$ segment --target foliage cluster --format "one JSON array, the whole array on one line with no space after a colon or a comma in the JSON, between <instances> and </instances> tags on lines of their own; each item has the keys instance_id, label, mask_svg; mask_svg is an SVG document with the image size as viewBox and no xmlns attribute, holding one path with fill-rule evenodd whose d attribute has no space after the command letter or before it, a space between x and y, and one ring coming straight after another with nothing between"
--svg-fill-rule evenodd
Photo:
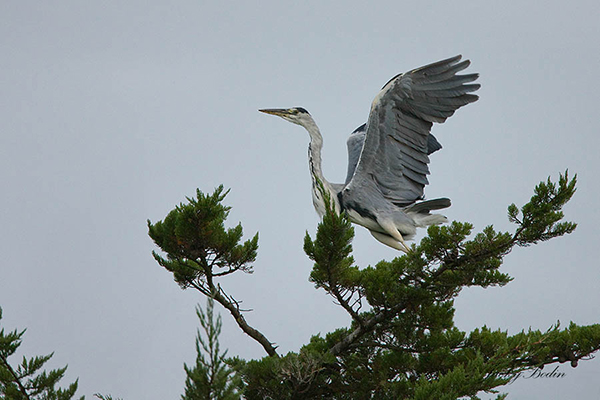
<instances>
[{"instance_id":1,"label":"foliage cluster","mask_svg":"<svg viewBox=\"0 0 600 400\"><path fill-rule=\"evenodd\" d=\"M563 221L562 208L574 195L576 180L564 173L555 184L550 179L537 185L529 202L520 208L513 204L508 207L508 218L515 226L514 232L498 232L490 225L474 235L472 224L458 222L429 228L427 236L406 255L363 268L356 267L352 254L353 229L346 215L338 215L329 206L314 239L307 233L303 248L314 264L309 278L318 290L323 289L351 317L351 324L324 335L316 335L297 352L279 355L273 343L247 322L239 302L222 287L220 278L240 271L251 273L257 255L258 235L242 243L243 231L241 224L227 230L224 225L231 209L221 203L227 194L220 185L211 196L197 190L197 196L178 206L162 221L153 224L148 220L149 235L167 256L152 252L158 263L171 273L181 289L194 288L209 298L206 309L197 308L201 327L196 340L197 359L194 366L183 365L187 375L183 400L212 399L373 399L439 399L476 398L482 392L493 393L524 371L543 368L547 364L568 362L573 368L600 348L600 324L580 326L572 322L564 330L557 324L544 331L527 329L512 335L505 331L483 327L464 333L454 325L454 300L463 288L471 286L486 287L507 285L513 278L500 270L504 257L516 247L525 247L573 232L577 224ZM64 389L57 386L67 367L46 371L42 368L52 355L25 358L16 366L9 361L21 344L25 330L6 332L3 328L0 332L0 400L68 400L76 394L77 380ZM229 311L241 329L264 348L268 356L257 360L230 359L220 348L221 316L214 316L214 301ZM111 396L95 394L96 398L110 400Z\"/></svg>"},{"instance_id":2,"label":"foliage cluster","mask_svg":"<svg viewBox=\"0 0 600 400\"><path fill-rule=\"evenodd\" d=\"M257 248L257 236L243 244L241 224L227 232L223 225L229 209L220 204L225 195L221 186L211 197L201 194L175 209L164 221L153 225L149 222L150 235L167 255L167 259L154 255L160 265L171 271L180 287L193 287L214 298L232 313L241 328L265 347L267 358L247 361L236 359L228 361L243 381L243 397L250 399L296 399L319 398L346 399L374 398L453 399L464 397L476 398L479 392L494 392L521 372L557 362L570 362L573 367L600 348L600 325L580 326L572 323L565 330L556 325L546 331L528 330L510 336L506 331L488 329L484 326L471 332L460 331L454 324L454 299L464 287L474 286L485 287L507 285L513 278L499 270L505 256L516 246L523 247L571 233L577 224L563 221L562 208L574 194L576 178L570 179L566 172L555 184L549 179L536 187L530 202L519 208L513 204L508 207L508 219L515 224L515 232L498 232L491 225L474 235L472 224L455 222L445 226L430 226L427 236L406 255L362 269L355 265L352 255L353 229L346 215L337 215L329 206L313 240L307 232L303 248L314 264L310 277L316 288L325 290L351 317L352 324L323 336L317 335L296 353L279 355L270 341L255 329L239 321L241 313L238 302L228 295L213 280L223 274L248 269L247 264L254 261Z\"/></svg>"},{"instance_id":3,"label":"foliage cluster","mask_svg":"<svg viewBox=\"0 0 600 400\"><path fill-rule=\"evenodd\" d=\"M182 396L182 400L202 400L207 399L234 400L240 398L241 383L239 378L229 367L226 361L226 351L221 352L218 338L220 334L222 324L220 315L214 318L214 301L210 296L207 300L207 305L205 310L198 306L196 310L203 332L198 331L196 341L196 348L197 356L195 365L191 367L184 364L184 368L186 372L185 394Z\"/></svg>"},{"instance_id":4,"label":"foliage cluster","mask_svg":"<svg viewBox=\"0 0 600 400\"><path fill-rule=\"evenodd\" d=\"M9 362L9 357L13 356L21 344L25 330L19 331L15 330L8 332L1 328L0 333L0 400L69 400L73 398L78 386L77 380L65 388L57 387L59 381L64 377L67 367L47 371L42 369L45 363L50 360L53 354L28 358L23 357L21 363L15 366ZM0 307L0 321L2 318L2 311ZM83 395L80 399L84 399Z\"/></svg>"}]
</instances>

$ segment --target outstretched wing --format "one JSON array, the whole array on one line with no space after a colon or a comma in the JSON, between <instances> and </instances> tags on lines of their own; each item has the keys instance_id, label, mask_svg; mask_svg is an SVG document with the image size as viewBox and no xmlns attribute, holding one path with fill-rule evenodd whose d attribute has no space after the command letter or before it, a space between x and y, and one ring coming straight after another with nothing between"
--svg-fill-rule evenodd
<instances>
[{"instance_id":1,"label":"outstretched wing","mask_svg":"<svg viewBox=\"0 0 600 400\"><path fill-rule=\"evenodd\" d=\"M429 133L434 122L442 123L459 108L477 100L478 96L469 93L479 89L479 84L467 84L477 79L478 74L456 75L470 65L468 59L460 63L461 55L431 64L394 77L385 85L373 101L359 158L351 175L352 157L356 152L351 153L349 144L349 168L346 188L356 195L363 188L377 188L385 199L401 206L408 205L423 197L424 187L427 183L429 154L442 147Z\"/></svg>"},{"instance_id":2,"label":"outstretched wing","mask_svg":"<svg viewBox=\"0 0 600 400\"><path fill-rule=\"evenodd\" d=\"M347 176L345 181L345 185L349 183L353 175L359 160L366 134L366 123L365 123L353 131L347 140L348 160ZM439 150L443 147L437 140L431 132L428 136L427 156Z\"/></svg>"}]
</instances>

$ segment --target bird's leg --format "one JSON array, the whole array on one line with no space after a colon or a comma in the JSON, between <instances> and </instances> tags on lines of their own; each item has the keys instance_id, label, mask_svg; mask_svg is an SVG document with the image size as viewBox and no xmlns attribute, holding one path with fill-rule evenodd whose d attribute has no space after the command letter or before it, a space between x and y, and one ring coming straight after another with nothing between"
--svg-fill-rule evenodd
<instances>
[{"instance_id":1,"label":"bird's leg","mask_svg":"<svg viewBox=\"0 0 600 400\"><path fill-rule=\"evenodd\" d=\"M400 242L405 249L401 249L407 253L410 251L410 250L396 226L391 221L387 220L377 220L378 224L386 231L386 233L398 242Z\"/></svg>"},{"instance_id":2,"label":"bird's leg","mask_svg":"<svg viewBox=\"0 0 600 400\"><path fill-rule=\"evenodd\" d=\"M375 231L370 231L373 237L382 243L397 250L402 251L408 253L409 250L405 243L397 241L392 237L387 234Z\"/></svg>"}]
</instances>

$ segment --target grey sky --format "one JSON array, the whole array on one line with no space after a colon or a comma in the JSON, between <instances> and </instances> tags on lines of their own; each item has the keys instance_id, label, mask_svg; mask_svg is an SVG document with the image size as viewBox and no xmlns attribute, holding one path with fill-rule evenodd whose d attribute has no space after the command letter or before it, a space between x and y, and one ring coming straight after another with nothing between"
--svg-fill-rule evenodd
<instances>
[{"instance_id":1,"label":"grey sky","mask_svg":"<svg viewBox=\"0 0 600 400\"><path fill-rule=\"evenodd\" d=\"M465 108L433 131L445 148L433 155L427 197L449 196L454 204L445 214L452 220L471 221L478 231L488 224L507 230L506 205L526 203L535 184L566 169L578 175L578 191L566 211L566 219L580 223L574 235L511 253L502 269L516 278L506 288L463 291L456 302L458 327L466 331L484 325L516 333L524 328L545 329L557 322L598 323L598 198L600 194L597 126L600 55L600 4L596 1L560 2L355 2L220 2L184 1L62 2L6 1L0 2L0 121L1 249L0 296L5 328L28 327L22 351L28 355L54 353L53 367L69 364L66 382L80 377L80 394L109 393L128 399L175 399L183 392L183 362L194 362L195 304L205 302L196 291L182 291L151 257L152 243L147 235L146 218L156 221L198 188L208 193L220 183L232 188L226 202L233 207L230 224L242 221L248 236L260 231L260 248L254 274L230 278L222 284L253 311L246 317L284 352L296 350L314 334L349 324L349 318L307 280L311 265L301 249L305 230L314 233L318 220L312 206L306 155L308 136L301 128L257 112L257 108L303 106L311 112L324 133L324 174L335 183L346 177L346 136L366 120L371 100L381 86L396 73L460 53L472 61L471 71L481 73L480 101ZM565 379L520 380L505 389L515 398L596 398L600 393L598 360L583 362L575 369L560 364ZM374 240L364 229L357 228L354 256L361 267L399 255ZM245 358L262 357L262 349L239 331L224 312L223 346Z\"/></svg>"}]
</instances>

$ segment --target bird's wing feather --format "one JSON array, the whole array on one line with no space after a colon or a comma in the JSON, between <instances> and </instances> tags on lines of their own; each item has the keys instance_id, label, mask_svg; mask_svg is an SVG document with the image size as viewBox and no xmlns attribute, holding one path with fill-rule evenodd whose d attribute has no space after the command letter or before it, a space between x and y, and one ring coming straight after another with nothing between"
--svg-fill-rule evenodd
<instances>
[{"instance_id":1,"label":"bird's wing feather","mask_svg":"<svg viewBox=\"0 0 600 400\"><path fill-rule=\"evenodd\" d=\"M365 123L352 132L347 140L348 158L348 163L347 176L345 181L345 185L349 183L353 175L357 165L362 149L364 142L366 131L366 123Z\"/></svg>"},{"instance_id":2,"label":"bird's wing feather","mask_svg":"<svg viewBox=\"0 0 600 400\"><path fill-rule=\"evenodd\" d=\"M399 205L407 205L423 197L423 190L427 182L429 155L442 147L430 133L433 122L442 123L459 108L477 100L478 96L469 93L477 90L481 85L469 83L477 79L478 74L456 75L470 65L468 60L460 62L461 56L456 56L396 76L387 83L373 101L359 158L351 175L352 161L356 151L349 155L347 186L355 191L365 187L377 188L384 198Z\"/></svg>"},{"instance_id":3,"label":"bird's wing feather","mask_svg":"<svg viewBox=\"0 0 600 400\"><path fill-rule=\"evenodd\" d=\"M349 183L353 175L359 160L366 134L366 123L365 123L352 132L347 140L348 158L348 163L347 176L345 181L345 185ZM430 133L428 136L427 151L427 156L441 149L442 145L437 140L434 135Z\"/></svg>"}]
</instances>

